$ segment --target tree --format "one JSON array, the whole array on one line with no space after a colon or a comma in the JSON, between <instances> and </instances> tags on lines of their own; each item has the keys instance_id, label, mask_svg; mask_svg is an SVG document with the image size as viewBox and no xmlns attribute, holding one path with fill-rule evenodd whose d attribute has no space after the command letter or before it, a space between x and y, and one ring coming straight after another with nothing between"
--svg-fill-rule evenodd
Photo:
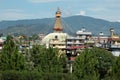
<instances>
[{"instance_id":1,"label":"tree","mask_svg":"<svg viewBox=\"0 0 120 80\"><path fill-rule=\"evenodd\" d=\"M14 37L8 36L7 36L7 39L4 43L2 51L0 55L1 55L0 58L0 70L4 70L2 71L7 70L24 70L25 68L25 63L23 55L18 52L18 45L17 47L13 38Z\"/></svg>"},{"instance_id":2,"label":"tree","mask_svg":"<svg viewBox=\"0 0 120 80\"><path fill-rule=\"evenodd\" d=\"M32 39L35 40L39 39L39 36L37 34L33 34L35 35L32 35Z\"/></svg>"},{"instance_id":3,"label":"tree","mask_svg":"<svg viewBox=\"0 0 120 80\"><path fill-rule=\"evenodd\" d=\"M105 78L106 75L110 73L109 72L111 69L114 59L113 55L111 53L104 49L94 48L92 49L88 49L84 50L79 56L78 55L74 63L73 67L74 69L73 74L77 76L76 77L79 79L86 80L90 79L88 80L97 80Z\"/></svg>"},{"instance_id":4,"label":"tree","mask_svg":"<svg viewBox=\"0 0 120 80\"><path fill-rule=\"evenodd\" d=\"M31 51L32 61L33 59L35 69L39 70L40 72L47 73L56 73L64 71L63 70L63 64L65 61L64 62L65 59L66 58L62 56L58 56L58 49L52 48L47 49L44 47L37 45L33 46L33 47Z\"/></svg>"},{"instance_id":5,"label":"tree","mask_svg":"<svg viewBox=\"0 0 120 80\"><path fill-rule=\"evenodd\" d=\"M120 56L118 57L117 58L113 66L112 71L112 75L114 80L120 80Z\"/></svg>"}]
</instances>

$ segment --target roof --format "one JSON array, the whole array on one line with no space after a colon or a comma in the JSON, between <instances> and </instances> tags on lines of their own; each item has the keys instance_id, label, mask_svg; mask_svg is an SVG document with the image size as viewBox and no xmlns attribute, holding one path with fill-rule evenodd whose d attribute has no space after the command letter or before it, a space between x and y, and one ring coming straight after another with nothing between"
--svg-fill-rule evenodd
<instances>
[{"instance_id":1,"label":"roof","mask_svg":"<svg viewBox=\"0 0 120 80\"><path fill-rule=\"evenodd\" d=\"M120 41L120 38L109 38L110 41Z\"/></svg>"}]
</instances>

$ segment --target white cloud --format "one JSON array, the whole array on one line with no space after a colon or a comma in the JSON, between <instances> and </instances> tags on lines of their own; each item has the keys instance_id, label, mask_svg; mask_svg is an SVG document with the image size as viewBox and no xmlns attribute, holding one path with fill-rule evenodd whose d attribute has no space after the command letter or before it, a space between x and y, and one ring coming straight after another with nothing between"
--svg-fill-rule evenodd
<instances>
[{"instance_id":1,"label":"white cloud","mask_svg":"<svg viewBox=\"0 0 120 80\"><path fill-rule=\"evenodd\" d=\"M71 10L69 9L62 9L61 12L62 12L62 16L67 17L67 16L71 16L72 14Z\"/></svg>"},{"instance_id":2,"label":"white cloud","mask_svg":"<svg viewBox=\"0 0 120 80\"><path fill-rule=\"evenodd\" d=\"M33 3L42 3L53 2L62 1L60 0L27 0Z\"/></svg>"},{"instance_id":3,"label":"white cloud","mask_svg":"<svg viewBox=\"0 0 120 80\"><path fill-rule=\"evenodd\" d=\"M120 22L120 20L117 20L117 22Z\"/></svg>"},{"instance_id":4,"label":"white cloud","mask_svg":"<svg viewBox=\"0 0 120 80\"><path fill-rule=\"evenodd\" d=\"M3 12L23 12L23 10L19 9L4 9Z\"/></svg>"},{"instance_id":5,"label":"white cloud","mask_svg":"<svg viewBox=\"0 0 120 80\"><path fill-rule=\"evenodd\" d=\"M106 11L108 9L106 8L100 7L96 7L94 8L89 8L88 10L95 12L102 11Z\"/></svg>"},{"instance_id":6,"label":"white cloud","mask_svg":"<svg viewBox=\"0 0 120 80\"><path fill-rule=\"evenodd\" d=\"M1 12L0 16L0 20L13 20L26 19L30 18L34 15L27 14L22 11L23 10L15 9L8 9L4 10L3 12Z\"/></svg>"},{"instance_id":7,"label":"white cloud","mask_svg":"<svg viewBox=\"0 0 120 80\"><path fill-rule=\"evenodd\" d=\"M77 14L75 15L85 15L86 13L87 12L82 10Z\"/></svg>"}]
</instances>

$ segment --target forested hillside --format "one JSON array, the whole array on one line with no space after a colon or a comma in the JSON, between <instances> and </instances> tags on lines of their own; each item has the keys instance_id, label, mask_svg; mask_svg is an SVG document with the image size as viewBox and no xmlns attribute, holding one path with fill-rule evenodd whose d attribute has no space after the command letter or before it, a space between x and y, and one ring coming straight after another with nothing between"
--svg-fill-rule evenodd
<instances>
[{"instance_id":1,"label":"forested hillside","mask_svg":"<svg viewBox=\"0 0 120 80\"><path fill-rule=\"evenodd\" d=\"M84 27L89 31L91 31L94 35L98 35L100 33L98 32L102 32L106 35L109 35L109 30L110 28L114 28L117 33L120 34L119 30L120 26L120 23L118 22L111 22L106 20L98 19L86 16L73 16L69 17L65 17L61 19L63 24L64 32L66 32L70 34L76 33L75 32L83 27ZM9 21L1 21L0 24L0 32L6 34L13 34L17 35L21 34L30 35L34 34L43 33L47 34L48 33L53 32L53 28L55 20L55 18L46 18L42 19L37 19L25 20Z\"/></svg>"}]
</instances>

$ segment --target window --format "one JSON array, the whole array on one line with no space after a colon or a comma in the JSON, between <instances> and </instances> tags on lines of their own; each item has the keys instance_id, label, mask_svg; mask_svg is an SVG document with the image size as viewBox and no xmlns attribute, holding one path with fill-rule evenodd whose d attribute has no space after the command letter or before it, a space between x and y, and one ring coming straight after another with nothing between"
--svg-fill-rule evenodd
<instances>
[{"instance_id":1,"label":"window","mask_svg":"<svg viewBox=\"0 0 120 80\"><path fill-rule=\"evenodd\" d=\"M56 34L55 39L58 39L58 36Z\"/></svg>"}]
</instances>

